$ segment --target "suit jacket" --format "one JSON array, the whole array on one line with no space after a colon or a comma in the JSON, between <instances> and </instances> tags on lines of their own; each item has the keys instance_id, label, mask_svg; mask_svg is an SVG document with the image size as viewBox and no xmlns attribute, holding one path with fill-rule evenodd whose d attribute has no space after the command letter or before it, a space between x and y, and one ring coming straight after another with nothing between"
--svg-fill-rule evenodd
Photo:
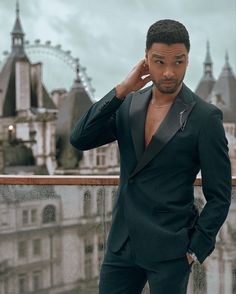
<instances>
[{"instance_id":1,"label":"suit jacket","mask_svg":"<svg viewBox=\"0 0 236 294\"><path fill-rule=\"evenodd\" d=\"M222 112L217 107L204 101L183 84L164 120L153 136L151 141L145 150L144 137L146 111L152 95L152 86L129 94L123 101L115 97L115 89L111 90L104 98L94 104L82 118L77 122L71 135L71 144L81 150L87 150L117 140L120 152L120 183L113 211L112 225L108 239L108 248L114 252L118 251L129 235L137 261L143 265L149 265L161 261L183 257L189 249L195 253L201 263L214 249L216 236L226 217L229 209L231 194L231 167L228 152L228 148L222 121ZM194 204L194 182L200 169L202 177L202 188L206 203L200 215Z\"/></svg>"}]
</instances>

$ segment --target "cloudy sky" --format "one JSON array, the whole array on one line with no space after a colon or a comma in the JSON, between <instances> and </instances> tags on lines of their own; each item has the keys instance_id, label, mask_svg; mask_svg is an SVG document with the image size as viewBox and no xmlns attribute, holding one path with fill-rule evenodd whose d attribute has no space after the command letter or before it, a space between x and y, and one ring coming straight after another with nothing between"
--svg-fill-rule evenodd
<instances>
[{"instance_id":1,"label":"cloudy sky","mask_svg":"<svg viewBox=\"0 0 236 294\"><path fill-rule=\"evenodd\" d=\"M196 87L198 82L202 75L202 66L205 56L207 38L210 42L211 54L214 64L214 77L218 77L224 64L225 51L228 50L231 66L236 74L236 0L196 0L167 0L163 1L155 0L69 0L20 0L21 20L26 37L31 42L38 38L44 42L51 39L52 44L61 44L63 49L71 51L73 57L79 57L82 65L87 67L87 74L92 77L93 86L96 90L96 96L100 97L124 78L131 68L144 56L146 32L151 24L157 20L165 18L171 18L181 21L188 29L191 42L190 63L185 81L193 91ZM0 54L5 50L10 50L10 35L15 19L15 0L0 0L0 17L1 21L0 32Z\"/></svg>"}]
</instances>

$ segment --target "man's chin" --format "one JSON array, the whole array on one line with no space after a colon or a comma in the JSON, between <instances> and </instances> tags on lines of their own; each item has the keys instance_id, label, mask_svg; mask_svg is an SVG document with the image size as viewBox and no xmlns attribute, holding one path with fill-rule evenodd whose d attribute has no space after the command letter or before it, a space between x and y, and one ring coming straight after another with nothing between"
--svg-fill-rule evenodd
<instances>
[{"instance_id":1,"label":"man's chin","mask_svg":"<svg viewBox=\"0 0 236 294\"><path fill-rule=\"evenodd\" d=\"M158 87L158 89L161 93L166 94L172 94L176 92L177 91L177 87L172 88L164 87Z\"/></svg>"},{"instance_id":2,"label":"man's chin","mask_svg":"<svg viewBox=\"0 0 236 294\"><path fill-rule=\"evenodd\" d=\"M157 83L153 80L152 80L154 85L160 93L165 94L173 94L178 91L178 90L180 86L181 84L182 86L182 79L180 83L175 83L171 84L171 83L167 85L163 85L163 83Z\"/></svg>"}]
</instances>

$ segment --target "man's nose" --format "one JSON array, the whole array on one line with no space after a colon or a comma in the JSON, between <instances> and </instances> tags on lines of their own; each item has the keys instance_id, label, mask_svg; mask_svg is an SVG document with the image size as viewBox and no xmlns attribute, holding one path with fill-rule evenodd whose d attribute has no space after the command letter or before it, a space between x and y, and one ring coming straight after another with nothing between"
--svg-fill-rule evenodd
<instances>
[{"instance_id":1,"label":"man's nose","mask_svg":"<svg viewBox=\"0 0 236 294\"><path fill-rule=\"evenodd\" d=\"M163 75L166 79L169 79L173 78L174 74L174 72L172 68L170 67L168 67L164 70Z\"/></svg>"}]
</instances>

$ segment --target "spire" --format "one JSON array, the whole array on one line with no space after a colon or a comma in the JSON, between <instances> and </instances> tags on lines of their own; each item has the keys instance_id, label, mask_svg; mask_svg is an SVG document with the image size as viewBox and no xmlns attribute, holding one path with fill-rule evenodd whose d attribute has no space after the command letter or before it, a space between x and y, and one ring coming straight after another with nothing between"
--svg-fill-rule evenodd
<instances>
[{"instance_id":1,"label":"spire","mask_svg":"<svg viewBox=\"0 0 236 294\"><path fill-rule=\"evenodd\" d=\"M232 69L229 62L229 56L228 51L226 51L225 56L225 63L221 73L221 76L234 76Z\"/></svg>"},{"instance_id":2,"label":"spire","mask_svg":"<svg viewBox=\"0 0 236 294\"><path fill-rule=\"evenodd\" d=\"M205 60L203 64L203 75L195 91L196 94L201 97L207 100L210 94L215 83L215 78L214 78L212 69L213 65L210 53L210 45L209 40L207 40L206 47L206 55Z\"/></svg>"},{"instance_id":3,"label":"spire","mask_svg":"<svg viewBox=\"0 0 236 294\"><path fill-rule=\"evenodd\" d=\"M11 33L12 37L12 48L15 53L19 56L25 55L24 54L24 34L21 23L20 18L20 11L19 0L16 0L16 18L15 23L13 29Z\"/></svg>"},{"instance_id":4,"label":"spire","mask_svg":"<svg viewBox=\"0 0 236 294\"><path fill-rule=\"evenodd\" d=\"M19 18L20 9L19 6L19 1L17 0L16 3L16 18Z\"/></svg>"},{"instance_id":5,"label":"spire","mask_svg":"<svg viewBox=\"0 0 236 294\"><path fill-rule=\"evenodd\" d=\"M225 58L225 66L223 67L227 68L225 67L229 68L230 67L229 60L229 55L227 50L226 49Z\"/></svg>"},{"instance_id":6,"label":"spire","mask_svg":"<svg viewBox=\"0 0 236 294\"><path fill-rule=\"evenodd\" d=\"M20 18L20 9L19 2L20 1L16 0L16 20L13 28L12 35L15 34L24 36L24 33L21 25Z\"/></svg>"},{"instance_id":7,"label":"spire","mask_svg":"<svg viewBox=\"0 0 236 294\"><path fill-rule=\"evenodd\" d=\"M212 62L210 54L210 44L208 39L207 42L207 47L206 56L204 64L207 65L208 64L212 64Z\"/></svg>"},{"instance_id":8,"label":"spire","mask_svg":"<svg viewBox=\"0 0 236 294\"><path fill-rule=\"evenodd\" d=\"M210 53L210 45L209 40L207 40L206 49L206 55L204 63L204 79L212 79L213 77L212 69L213 65Z\"/></svg>"}]
</instances>

